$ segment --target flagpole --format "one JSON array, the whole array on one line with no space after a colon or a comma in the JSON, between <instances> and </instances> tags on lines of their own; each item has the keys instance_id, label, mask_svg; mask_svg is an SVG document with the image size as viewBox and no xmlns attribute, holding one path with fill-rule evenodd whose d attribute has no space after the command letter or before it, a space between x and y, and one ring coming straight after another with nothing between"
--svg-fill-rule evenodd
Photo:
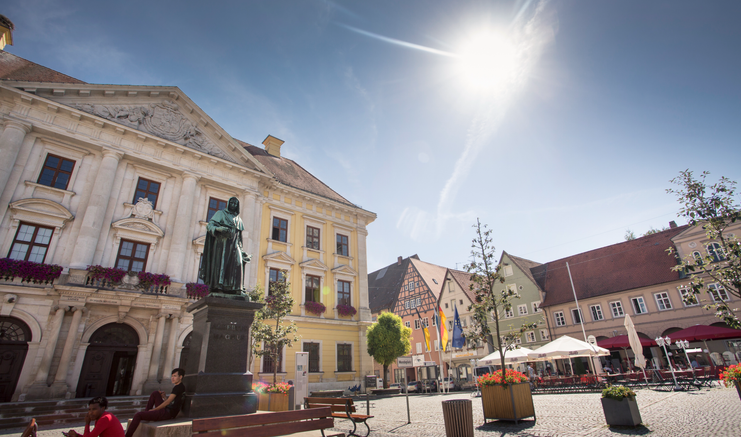
<instances>
[{"instance_id":1,"label":"flagpole","mask_svg":"<svg viewBox=\"0 0 741 437\"><path fill-rule=\"evenodd\" d=\"M568 261L566 265L576 305L579 316L581 328L583 335L585 343L589 344L585 331L583 320L583 314L579 306L577 297L570 269ZM594 351L590 343L590 357L589 355L590 368L592 369L593 375L596 375L596 369L594 369L594 366L592 354ZM572 375L573 373L573 367L572 369Z\"/></svg>"}]
</instances>

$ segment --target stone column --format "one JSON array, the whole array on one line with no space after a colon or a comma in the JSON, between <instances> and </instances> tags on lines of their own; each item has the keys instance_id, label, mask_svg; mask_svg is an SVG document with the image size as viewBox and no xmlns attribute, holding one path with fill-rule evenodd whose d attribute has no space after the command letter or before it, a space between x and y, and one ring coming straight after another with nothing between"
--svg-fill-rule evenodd
<instances>
[{"instance_id":1,"label":"stone column","mask_svg":"<svg viewBox=\"0 0 741 437\"><path fill-rule=\"evenodd\" d=\"M51 364L58 339L62 324L65 312L65 308L56 306L51 309L55 314L50 326L49 337L44 350L42 358L34 383L28 388L26 400L49 398L49 388L47 381Z\"/></svg>"},{"instance_id":2,"label":"stone column","mask_svg":"<svg viewBox=\"0 0 741 437\"><path fill-rule=\"evenodd\" d=\"M74 313L64 346L55 378L51 388L52 393L52 397L56 398L61 397L73 391L67 384L67 375L75 342L77 337L82 315L88 310L83 306L73 308Z\"/></svg>"},{"instance_id":3,"label":"stone column","mask_svg":"<svg viewBox=\"0 0 741 437\"><path fill-rule=\"evenodd\" d=\"M0 195L5 188L15 163L25 137L32 129L31 124L14 120L6 120L4 129L0 137L0 188Z\"/></svg>"},{"instance_id":4,"label":"stone column","mask_svg":"<svg viewBox=\"0 0 741 437\"><path fill-rule=\"evenodd\" d=\"M180 320L178 317L172 317L170 324L170 329L167 346L164 365L162 372L162 380L165 381L169 380L171 373L170 373L175 366L173 362L176 348L175 344L177 337Z\"/></svg>"},{"instance_id":5,"label":"stone column","mask_svg":"<svg viewBox=\"0 0 741 437\"><path fill-rule=\"evenodd\" d=\"M187 244L192 238L191 231L192 213L194 205L194 195L197 181L199 180L199 176L187 172L183 174L183 181L177 208L177 212L172 233L172 241L170 247L166 271L174 282L186 282L183 273Z\"/></svg>"},{"instance_id":6,"label":"stone column","mask_svg":"<svg viewBox=\"0 0 741 437\"><path fill-rule=\"evenodd\" d=\"M164 333L165 323L167 316L164 314L159 314L155 316L159 319L157 325L154 343L150 362L146 388L150 385L154 385L158 386L158 382L157 380L159 363L161 355L163 335Z\"/></svg>"},{"instance_id":7,"label":"stone column","mask_svg":"<svg viewBox=\"0 0 741 437\"><path fill-rule=\"evenodd\" d=\"M103 223L118 165L123 153L110 149L104 149L102 161L99 168L87 206L84 213L80 230L71 259L70 268L85 269L92 263Z\"/></svg>"}]
</instances>

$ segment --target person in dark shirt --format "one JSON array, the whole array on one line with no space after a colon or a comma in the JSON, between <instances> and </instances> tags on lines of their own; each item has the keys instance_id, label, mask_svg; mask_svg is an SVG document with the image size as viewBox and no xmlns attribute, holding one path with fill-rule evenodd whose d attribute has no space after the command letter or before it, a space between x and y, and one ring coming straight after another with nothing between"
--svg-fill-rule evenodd
<instances>
[{"instance_id":1,"label":"person in dark shirt","mask_svg":"<svg viewBox=\"0 0 741 437\"><path fill-rule=\"evenodd\" d=\"M85 420L85 429L82 435L71 429L67 435L70 437L124 437L124 433L122 425L116 416L106 411L108 404L106 397L97 397L90 400L87 414ZM91 421L95 421L95 427L91 432L90 425Z\"/></svg>"},{"instance_id":2,"label":"person in dark shirt","mask_svg":"<svg viewBox=\"0 0 741 437\"><path fill-rule=\"evenodd\" d=\"M184 398L185 388L182 382L185 373L182 368L177 368L172 371L171 380L174 386L170 395L166 397L164 391L156 391L151 393L145 410L135 414L130 425L127 429L125 437L132 437L138 427L141 420L152 421L160 421L175 418L180 411Z\"/></svg>"}]
</instances>

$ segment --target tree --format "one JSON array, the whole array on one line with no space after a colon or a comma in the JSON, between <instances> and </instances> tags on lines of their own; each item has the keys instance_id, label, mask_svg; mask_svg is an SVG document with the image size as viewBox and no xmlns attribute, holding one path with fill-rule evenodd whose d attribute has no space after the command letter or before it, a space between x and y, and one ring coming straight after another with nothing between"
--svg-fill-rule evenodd
<instances>
[{"instance_id":1,"label":"tree","mask_svg":"<svg viewBox=\"0 0 741 437\"><path fill-rule=\"evenodd\" d=\"M253 350L254 354L261 357L269 356L273 364L273 384L277 383L277 374L280 367L280 353L284 347L291 347L294 342L298 341L297 328L294 322L283 324L285 317L290 314L294 302L290 292L290 284L286 281L277 281L269 283L270 294L264 298L265 307L255 313L255 319L252 326L252 335L254 339ZM260 342L264 347L260 350Z\"/></svg>"},{"instance_id":2,"label":"tree","mask_svg":"<svg viewBox=\"0 0 741 437\"><path fill-rule=\"evenodd\" d=\"M411 328L404 326L400 317L392 313L387 312L379 315L377 321L369 327L366 334L367 338L367 349L368 353L377 362L383 366L384 384L384 388L388 388L388 366L392 364L398 357L406 355L411 351L411 346L410 337L412 332Z\"/></svg>"},{"instance_id":3,"label":"tree","mask_svg":"<svg viewBox=\"0 0 741 437\"><path fill-rule=\"evenodd\" d=\"M708 279L711 284L717 283L732 295L741 298L741 246L736 236L727 232L728 228L741 218L735 192L736 182L723 177L713 185L707 186L706 179L710 172L703 172L698 180L694 178L692 171L686 170L670 181L681 187L677 189L667 189L667 192L676 195L681 205L680 216L687 218L689 226L702 226L710 243L705 254L687 255L673 270L682 272L690 277L690 293L685 294L684 301L688 304L697 304L699 295L704 292L711 296L714 303L707 304L704 308L714 310L716 315L732 328L741 330L741 322L736 314L737 309L733 309L722 299L717 287L710 287L704 282ZM670 248L668 252L676 257L676 249Z\"/></svg>"},{"instance_id":4,"label":"tree","mask_svg":"<svg viewBox=\"0 0 741 437\"><path fill-rule=\"evenodd\" d=\"M471 276L471 284L470 289L474 292L475 300L469 308L473 313L474 322L466 332L466 338L487 342L491 350L495 349L493 342L489 315L493 322L498 340L496 348L500 354L501 362L502 380L505 380L505 355L507 350L518 348L516 341L524 332L535 328L537 324L523 324L519 331L510 331L507 335L502 335L500 325L500 319L504 312L513 310L511 300L520 297L516 289L506 288L497 291L498 285L504 282L504 277L498 273L502 266L495 263L495 248L492 244L491 230L478 219L474 226L475 230L475 237L472 241L471 262L463 267Z\"/></svg>"},{"instance_id":5,"label":"tree","mask_svg":"<svg viewBox=\"0 0 741 437\"><path fill-rule=\"evenodd\" d=\"M635 233L632 230L628 229L627 229L625 234L624 236L624 240L626 241L630 241L636 239Z\"/></svg>"}]
</instances>

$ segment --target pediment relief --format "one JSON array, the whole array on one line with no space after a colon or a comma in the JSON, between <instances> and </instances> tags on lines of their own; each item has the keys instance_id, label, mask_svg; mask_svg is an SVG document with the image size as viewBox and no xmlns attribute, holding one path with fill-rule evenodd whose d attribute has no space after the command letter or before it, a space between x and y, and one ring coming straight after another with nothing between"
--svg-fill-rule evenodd
<instances>
[{"instance_id":1,"label":"pediment relief","mask_svg":"<svg viewBox=\"0 0 741 437\"><path fill-rule=\"evenodd\" d=\"M351 276L357 276L357 272L353 269L350 267L346 265L341 265L337 267L336 267L331 270L333 274L343 274Z\"/></svg>"},{"instance_id":2,"label":"pediment relief","mask_svg":"<svg viewBox=\"0 0 741 437\"><path fill-rule=\"evenodd\" d=\"M159 103L133 105L111 104L74 104L73 107L80 110L109 120L133 129L148 133L209 155L215 156L235 163L239 162L236 158L224 150L205 134L198 124L183 113L178 104L170 100L165 100Z\"/></svg>"},{"instance_id":3,"label":"pediment relief","mask_svg":"<svg viewBox=\"0 0 741 437\"><path fill-rule=\"evenodd\" d=\"M163 237L164 233L157 225L147 220L136 218L124 218L113 223L111 227L118 229L123 229L141 232L152 236Z\"/></svg>"},{"instance_id":4,"label":"pediment relief","mask_svg":"<svg viewBox=\"0 0 741 437\"><path fill-rule=\"evenodd\" d=\"M328 268L325 264L320 261L316 259L309 259L305 261L304 261L299 264L300 267L306 269L306 268L322 270L327 272Z\"/></svg>"},{"instance_id":5,"label":"pediment relief","mask_svg":"<svg viewBox=\"0 0 741 437\"><path fill-rule=\"evenodd\" d=\"M62 220L65 222L73 219L75 217L65 207L51 200L34 198L22 199L12 203L10 205L11 210L18 211L23 211L29 213L34 213L54 217Z\"/></svg>"},{"instance_id":6,"label":"pediment relief","mask_svg":"<svg viewBox=\"0 0 741 437\"><path fill-rule=\"evenodd\" d=\"M294 264L297 262L286 253L281 251L277 251L269 254L264 255L263 258L266 261L275 261L285 263Z\"/></svg>"}]
</instances>

